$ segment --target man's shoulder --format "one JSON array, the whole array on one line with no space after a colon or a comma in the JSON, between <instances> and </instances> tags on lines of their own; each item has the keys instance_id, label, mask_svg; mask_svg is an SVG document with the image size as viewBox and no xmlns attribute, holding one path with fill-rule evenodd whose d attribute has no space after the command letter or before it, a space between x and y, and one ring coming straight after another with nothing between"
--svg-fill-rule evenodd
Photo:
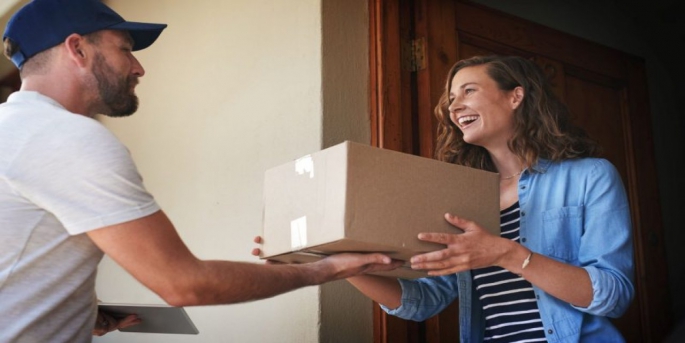
<instances>
[{"instance_id":1,"label":"man's shoulder","mask_svg":"<svg viewBox=\"0 0 685 343\"><path fill-rule=\"evenodd\" d=\"M2 104L0 108L0 128L11 128L26 132L43 129L54 132L65 127L70 127L93 130L100 130L105 127L95 119L74 113L68 111L52 100L39 94L34 97L30 97L31 94L23 94L19 97L20 94L13 94L14 99L10 98L7 102Z\"/></svg>"},{"instance_id":2,"label":"man's shoulder","mask_svg":"<svg viewBox=\"0 0 685 343\"><path fill-rule=\"evenodd\" d=\"M17 163L39 159L46 161L65 158L73 161L74 156L87 156L92 157L110 154L122 155L127 153L127 149L111 131L95 119L72 113L60 108L51 107L47 109L43 108L0 111L0 136L5 138L0 144L3 151L0 155L8 163Z\"/></svg>"}]
</instances>

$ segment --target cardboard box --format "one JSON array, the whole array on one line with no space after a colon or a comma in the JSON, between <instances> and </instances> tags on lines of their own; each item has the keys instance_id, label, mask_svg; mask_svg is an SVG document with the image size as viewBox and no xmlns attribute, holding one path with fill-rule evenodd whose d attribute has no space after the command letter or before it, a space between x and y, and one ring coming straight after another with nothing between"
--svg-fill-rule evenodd
<instances>
[{"instance_id":1,"label":"cardboard box","mask_svg":"<svg viewBox=\"0 0 685 343\"><path fill-rule=\"evenodd\" d=\"M261 258L291 263L311 262L331 254L342 252L380 252L407 262L412 255L442 249L443 245L419 241L417 235L421 232L441 232L456 233L460 231L444 220L444 213L448 212L476 221L492 233L499 235L500 229L499 200L499 174L347 141L266 171L264 185L263 240ZM405 267L381 275L408 278L424 277L426 273Z\"/></svg>"}]
</instances>

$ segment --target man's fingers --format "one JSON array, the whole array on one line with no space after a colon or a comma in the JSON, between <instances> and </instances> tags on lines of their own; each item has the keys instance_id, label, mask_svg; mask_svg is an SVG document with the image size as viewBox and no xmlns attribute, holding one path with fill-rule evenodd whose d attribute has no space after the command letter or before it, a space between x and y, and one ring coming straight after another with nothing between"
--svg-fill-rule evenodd
<instances>
[{"instance_id":1,"label":"man's fingers","mask_svg":"<svg viewBox=\"0 0 685 343\"><path fill-rule=\"evenodd\" d=\"M120 329L136 325L142 322L142 320L135 314L131 314L126 317L120 321L119 322L117 328L118 329Z\"/></svg>"},{"instance_id":2,"label":"man's fingers","mask_svg":"<svg viewBox=\"0 0 685 343\"><path fill-rule=\"evenodd\" d=\"M386 271L390 271L396 269L400 267L404 264L404 262L400 260L392 260L392 262L388 264L372 264L368 265L364 273L369 273Z\"/></svg>"},{"instance_id":3,"label":"man's fingers","mask_svg":"<svg viewBox=\"0 0 685 343\"><path fill-rule=\"evenodd\" d=\"M132 314L120 320L117 320L108 315L100 314L96 323L96 326L93 330L92 334L96 336L102 336L112 331L136 325L142 322L142 321L136 314Z\"/></svg>"},{"instance_id":4,"label":"man's fingers","mask_svg":"<svg viewBox=\"0 0 685 343\"><path fill-rule=\"evenodd\" d=\"M104 314L103 317L107 318L106 332L110 332L118 329L119 321L110 315Z\"/></svg>"},{"instance_id":5,"label":"man's fingers","mask_svg":"<svg viewBox=\"0 0 685 343\"><path fill-rule=\"evenodd\" d=\"M375 262L377 263L384 264L390 264L392 263L392 259L389 257L385 255L381 254L375 254L375 260L379 262Z\"/></svg>"},{"instance_id":6,"label":"man's fingers","mask_svg":"<svg viewBox=\"0 0 685 343\"><path fill-rule=\"evenodd\" d=\"M109 332L117 329L119 322L111 316L103 312L98 312L94 329L93 328L92 334L98 336L102 336Z\"/></svg>"}]
</instances>

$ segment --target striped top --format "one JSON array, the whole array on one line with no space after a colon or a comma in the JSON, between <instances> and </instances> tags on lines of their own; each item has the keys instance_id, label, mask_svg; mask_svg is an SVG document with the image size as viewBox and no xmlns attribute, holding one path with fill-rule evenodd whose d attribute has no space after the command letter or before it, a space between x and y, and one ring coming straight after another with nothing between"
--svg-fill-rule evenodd
<instances>
[{"instance_id":1,"label":"striped top","mask_svg":"<svg viewBox=\"0 0 685 343\"><path fill-rule=\"evenodd\" d=\"M486 323L486 327L484 335L484 341L491 342L546 342L541 319L534 292L531 284L523 278L500 267L492 267L472 270L475 287L482 305ZM501 212L501 236L519 243L519 223L520 217L519 206L518 202Z\"/></svg>"}]
</instances>

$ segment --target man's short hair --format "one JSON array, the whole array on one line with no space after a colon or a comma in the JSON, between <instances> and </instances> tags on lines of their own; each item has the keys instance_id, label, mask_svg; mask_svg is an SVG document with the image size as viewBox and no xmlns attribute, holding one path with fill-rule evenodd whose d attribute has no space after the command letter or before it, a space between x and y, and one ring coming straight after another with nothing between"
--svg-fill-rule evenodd
<instances>
[{"instance_id":1,"label":"man's short hair","mask_svg":"<svg viewBox=\"0 0 685 343\"><path fill-rule=\"evenodd\" d=\"M24 62L21 67L19 67L20 78L22 78L26 75L35 74L40 74L46 71L49 60L53 53L55 47L53 47L36 54ZM7 37L3 42L4 48L3 53L8 59L19 50L18 44Z\"/></svg>"}]
</instances>

